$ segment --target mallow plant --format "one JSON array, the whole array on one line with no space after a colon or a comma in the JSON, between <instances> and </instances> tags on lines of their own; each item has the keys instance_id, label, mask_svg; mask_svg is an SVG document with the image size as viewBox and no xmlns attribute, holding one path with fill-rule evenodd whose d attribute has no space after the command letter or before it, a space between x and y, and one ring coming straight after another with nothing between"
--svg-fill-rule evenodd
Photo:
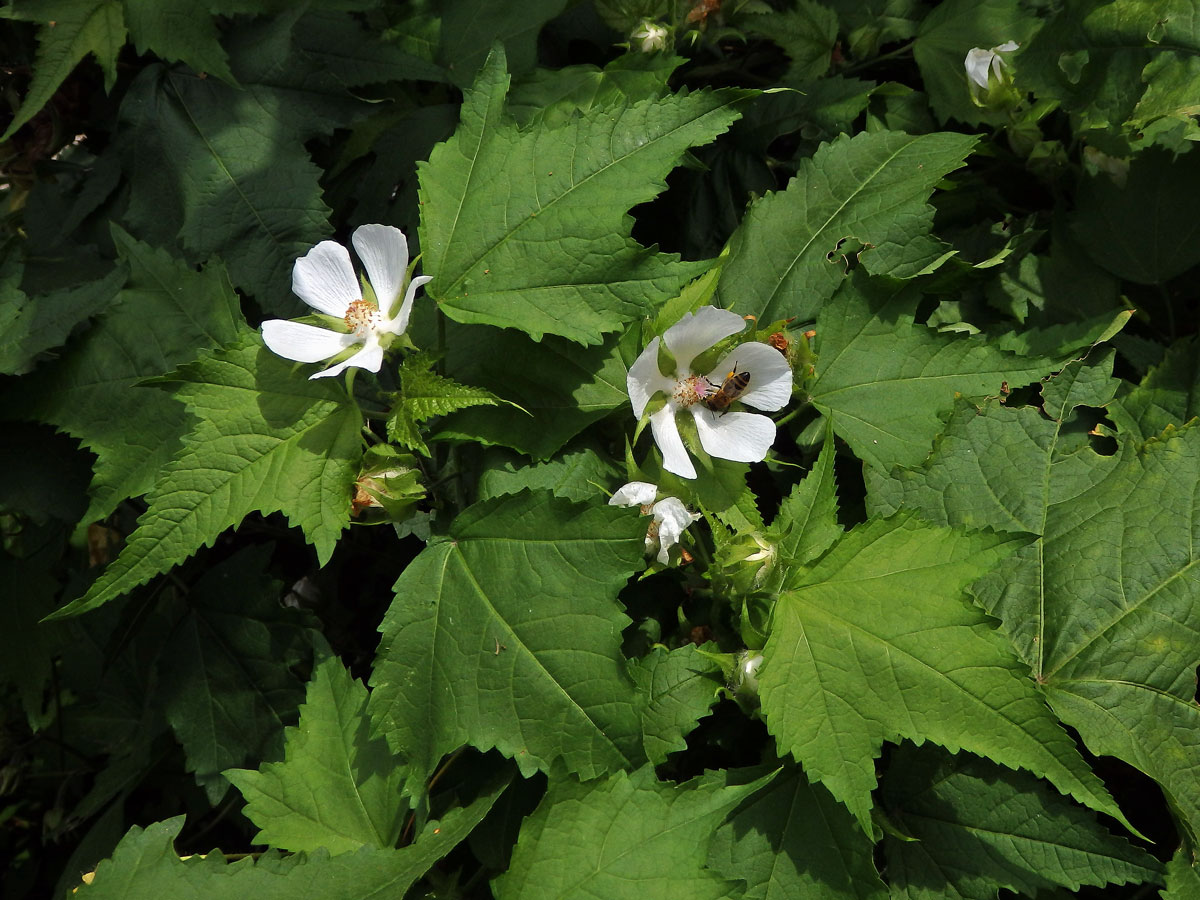
<instances>
[{"instance_id":1,"label":"mallow plant","mask_svg":"<svg viewBox=\"0 0 1200 900\"><path fill-rule=\"evenodd\" d=\"M5 7L4 239L0 249L0 683L0 894L6 898L794 898L1199 897L1200 447L1197 350L1200 22L1187 4L1120 0L848 3L841 0L314 0L306 4L19 0Z\"/></svg>"}]
</instances>

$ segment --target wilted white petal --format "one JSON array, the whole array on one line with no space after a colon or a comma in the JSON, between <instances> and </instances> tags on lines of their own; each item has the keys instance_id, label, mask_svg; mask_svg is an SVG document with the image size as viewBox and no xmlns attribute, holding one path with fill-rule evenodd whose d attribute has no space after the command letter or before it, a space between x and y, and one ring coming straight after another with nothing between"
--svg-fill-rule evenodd
<instances>
[{"instance_id":1,"label":"wilted white petal","mask_svg":"<svg viewBox=\"0 0 1200 900\"><path fill-rule=\"evenodd\" d=\"M695 357L721 340L744 329L747 323L742 317L728 310L705 306L693 313L687 313L675 324L668 328L663 337L669 350L675 358L679 372L688 371Z\"/></svg>"},{"instance_id":2,"label":"wilted white petal","mask_svg":"<svg viewBox=\"0 0 1200 900\"><path fill-rule=\"evenodd\" d=\"M995 52L981 48L973 48L968 53L964 61L964 65L968 79L985 90L988 86L989 70L995 57Z\"/></svg>"},{"instance_id":3,"label":"wilted white petal","mask_svg":"<svg viewBox=\"0 0 1200 900\"><path fill-rule=\"evenodd\" d=\"M262 324L262 335L264 343L271 351L284 358L305 363L316 362L330 358L358 341L355 335L341 333L302 323L284 320L268 320Z\"/></svg>"},{"instance_id":4,"label":"wilted white petal","mask_svg":"<svg viewBox=\"0 0 1200 900\"><path fill-rule=\"evenodd\" d=\"M310 380L318 378L336 376L349 367L356 367L365 369L372 372L378 372L382 364L383 350L377 341L368 341L362 350L354 354L347 359L327 369L310 376Z\"/></svg>"},{"instance_id":5,"label":"wilted white petal","mask_svg":"<svg viewBox=\"0 0 1200 900\"><path fill-rule=\"evenodd\" d=\"M635 417L640 419L647 404L654 394L660 391L670 394L674 390L675 380L661 374L658 365L659 337L654 337L629 369L627 375L627 389L629 393Z\"/></svg>"},{"instance_id":6,"label":"wilted white petal","mask_svg":"<svg viewBox=\"0 0 1200 900\"><path fill-rule=\"evenodd\" d=\"M361 298L362 293L347 248L333 241L322 241L294 263L292 286L292 291L311 307L326 314L340 318L345 316L350 303Z\"/></svg>"},{"instance_id":7,"label":"wilted white petal","mask_svg":"<svg viewBox=\"0 0 1200 900\"><path fill-rule=\"evenodd\" d=\"M626 507L641 506L653 503L657 493L656 485L645 482L636 481L627 483L618 489L608 501L609 505L613 505Z\"/></svg>"},{"instance_id":8,"label":"wilted white petal","mask_svg":"<svg viewBox=\"0 0 1200 900\"><path fill-rule=\"evenodd\" d=\"M757 462L763 460L775 438L776 426L768 417L759 414L742 412L716 413L702 407L693 407L693 412L700 441L705 451L711 456L739 462Z\"/></svg>"},{"instance_id":9,"label":"wilted white petal","mask_svg":"<svg viewBox=\"0 0 1200 900\"><path fill-rule=\"evenodd\" d=\"M675 420L675 408L669 403L649 418L654 439L659 448L663 458L663 466L666 470L682 477L691 479L696 477L696 470L685 448Z\"/></svg>"},{"instance_id":10,"label":"wilted white petal","mask_svg":"<svg viewBox=\"0 0 1200 900\"><path fill-rule=\"evenodd\" d=\"M352 236L352 243L366 271L370 284L375 292L379 307L385 316L389 314L403 287L409 258L407 239L401 230L395 227L377 224L366 224L357 228Z\"/></svg>"},{"instance_id":11,"label":"wilted white petal","mask_svg":"<svg viewBox=\"0 0 1200 900\"><path fill-rule=\"evenodd\" d=\"M386 321L381 329L398 335L404 333L407 329L416 292L423 285L433 280L433 276L418 276L411 280L402 303L394 318Z\"/></svg>"},{"instance_id":12,"label":"wilted white petal","mask_svg":"<svg viewBox=\"0 0 1200 900\"><path fill-rule=\"evenodd\" d=\"M747 342L732 350L707 377L710 383L720 386L731 371L748 372L751 377L747 389L738 399L742 402L759 409L770 411L782 409L790 401L792 388L792 373L786 358L776 349L760 342Z\"/></svg>"},{"instance_id":13,"label":"wilted white petal","mask_svg":"<svg viewBox=\"0 0 1200 900\"><path fill-rule=\"evenodd\" d=\"M690 513L679 498L668 497L654 504L653 509L654 521L659 524L658 537L660 545L658 556L659 562L665 565L669 560L669 548L677 544L684 530L693 522L699 518L698 514Z\"/></svg>"}]
</instances>

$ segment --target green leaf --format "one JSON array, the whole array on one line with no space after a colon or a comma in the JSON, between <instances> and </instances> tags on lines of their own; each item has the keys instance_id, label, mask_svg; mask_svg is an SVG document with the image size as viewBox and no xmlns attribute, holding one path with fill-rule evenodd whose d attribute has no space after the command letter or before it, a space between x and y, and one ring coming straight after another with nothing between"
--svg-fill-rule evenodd
<instances>
[{"instance_id":1,"label":"green leaf","mask_svg":"<svg viewBox=\"0 0 1200 900\"><path fill-rule=\"evenodd\" d=\"M1162 865L1155 858L1105 830L1093 815L1045 789L1044 785L1025 773L1008 771L962 753L954 758L929 746L917 749L906 743L890 760L881 799L892 822L910 839L885 836L887 869L895 897L916 900L953 896L978 900L994 900L998 887L1029 897L1057 886L1078 890L1080 886L1162 881Z\"/></svg>"},{"instance_id":2,"label":"green leaf","mask_svg":"<svg viewBox=\"0 0 1200 900\"><path fill-rule=\"evenodd\" d=\"M669 77L684 61L681 57L665 54L628 53L618 57L601 68L591 65L578 65L555 69L537 68L512 86L507 97L506 111L523 127L535 122L551 121L560 123L570 118L577 112L601 108L628 107L647 97L660 97L667 91Z\"/></svg>"},{"instance_id":3,"label":"green leaf","mask_svg":"<svg viewBox=\"0 0 1200 900\"><path fill-rule=\"evenodd\" d=\"M836 452L831 428L827 427L825 443L813 468L782 502L778 513L771 526L769 538L776 542L779 559L777 574L771 581L780 587L792 585L792 571L798 571L825 552L845 532L837 519L837 502L834 463Z\"/></svg>"},{"instance_id":4,"label":"green leaf","mask_svg":"<svg viewBox=\"0 0 1200 900\"><path fill-rule=\"evenodd\" d=\"M106 517L125 498L145 494L176 451L187 420L182 404L162 391L138 385L143 379L163 374L195 358L198 353L234 340L242 319L237 299L219 262L197 271L166 253L139 242L114 225L113 236L123 266L95 290L100 294L116 288L127 269L129 277L109 312L94 325L70 353L54 364L42 367L26 385L26 396L19 402L27 414L50 423L76 437L98 457L86 522Z\"/></svg>"},{"instance_id":5,"label":"green leaf","mask_svg":"<svg viewBox=\"0 0 1200 900\"><path fill-rule=\"evenodd\" d=\"M1167 868L1166 890L1161 893L1162 900L1200 900L1200 869L1186 846L1182 846L1174 855Z\"/></svg>"},{"instance_id":6,"label":"green leaf","mask_svg":"<svg viewBox=\"0 0 1200 900\"><path fill-rule=\"evenodd\" d=\"M22 126L33 118L51 99L61 84L85 56L93 54L104 73L104 88L111 93L117 78L116 66L118 53L125 44L126 35L121 2L117 0L19 0L4 10L3 17L45 23L39 31L39 46L31 83L18 111L0 139L6 142Z\"/></svg>"},{"instance_id":7,"label":"green leaf","mask_svg":"<svg viewBox=\"0 0 1200 900\"><path fill-rule=\"evenodd\" d=\"M744 26L749 33L764 35L784 49L790 60L788 69L782 80L795 84L799 84L820 78L830 67L832 54L838 33L838 18L835 11L813 0L795 0L791 7L780 12L768 12L747 17Z\"/></svg>"},{"instance_id":8,"label":"green leaf","mask_svg":"<svg viewBox=\"0 0 1200 900\"><path fill-rule=\"evenodd\" d=\"M388 40L363 25L359 18L339 11L309 10L296 24L296 40L307 56L330 72L343 84L353 86L405 80L444 82L449 80L448 72L440 66L412 52L398 40Z\"/></svg>"},{"instance_id":9,"label":"green leaf","mask_svg":"<svg viewBox=\"0 0 1200 900\"><path fill-rule=\"evenodd\" d=\"M540 491L480 502L458 515L447 539L430 545L403 571L395 586L396 596L380 628L383 633L372 678L371 713L381 731L410 764L410 789L430 774L441 757L466 742L484 751L493 747L514 758L526 775L562 759L568 770L589 778L642 762L634 689L625 672L620 630L629 622L616 603L617 592L643 563L645 524L635 510L576 505Z\"/></svg>"},{"instance_id":10,"label":"green leaf","mask_svg":"<svg viewBox=\"0 0 1200 900\"><path fill-rule=\"evenodd\" d=\"M1121 433L1138 442L1143 442L1159 435L1170 425L1181 427L1200 414L1200 355L1197 351L1197 340L1192 337L1177 342L1168 349L1160 365L1151 370L1138 386L1123 385L1116 401L1108 409L1109 414Z\"/></svg>"},{"instance_id":11,"label":"green leaf","mask_svg":"<svg viewBox=\"0 0 1200 900\"><path fill-rule=\"evenodd\" d=\"M844 807L819 785L810 785L798 766L788 766L769 786L748 799L714 835L709 850L708 865L725 876L745 880L748 886L743 900L785 900L802 897L817 900L884 900L888 893L874 866L871 842Z\"/></svg>"},{"instance_id":12,"label":"green leaf","mask_svg":"<svg viewBox=\"0 0 1200 900\"><path fill-rule=\"evenodd\" d=\"M415 450L427 456L431 455L428 447L421 438L420 424L433 417L446 415L457 410L480 405L496 406L505 403L489 391L480 388L463 385L431 371L434 361L430 356L420 355L406 358L398 371L401 389L395 396L386 424L388 437L392 442L408 449Z\"/></svg>"},{"instance_id":13,"label":"green leaf","mask_svg":"<svg viewBox=\"0 0 1200 900\"><path fill-rule=\"evenodd\" d=\"M483 500L508 494L515 494L525 489L542 489L551 491L555 496L578 502L600 499L606 502L621 474L613 464L593 449L584 448L568 451L548 462L534 465L522 465L514 455L498 449L487 453L487 462L480 475L477 486L478 499Z\"/></svg>"},{"instance_id":14,"label":"green leaf","mask_svg":"<svg viewBox=\"0 0 1200 900\"><path fill-rule=\"evenodd\" d=\"M261 829L252 842L292 851L326 848L334 855L356 850L364 846L385 849L396 845L409 807L402 790L407 772L382 738L371 738L366 714L367 690L350 675L335 656L317 665L302 707L299 726L286 729L284 762L264 763L258 770L232 769L225 773L247 800L245 814Z\"/></svg>"},{"instance_id":15,"label":"green leaf","mask_svg":"<svg viewBox=\"0 0 1200 900\"><path fill-rule=\"evenodd\" d=\"M970 125L983 123L1004 124L1007 120L976 106L971 100L965 68L966 53L974 48L990 49L1012 40L1024 47L1041 23L1017 0L950 0L936 6L922 22L913 45L913 54L931 105L941 121L953 118Z\"/></svg>"},{"instance_id":16,"label":"green leaf","mask_svg":"<svg viewBox=\"0 0 1200 900\"><path fill-rule=\"evenodd\" d=\"M920 241L932 225L933 208L926 203L937 182L959 167L978 139L973 136L945 133L919 136L883 131L839 138L821 147L813 158L804 160L786 190L769 194L753 204L730 241L730 257L721 274L720 293L738 314L756 314L762 323L793 316L811 322L845 279L845 268L837 253L843 240L865 247L860 260L874 272L909 276L936 262L947 247Z\"/></svg>"},{"instance_id":17,"label":"green leaf","mask_svg":"<svg viewBox=\"0 0 1200 900\"><path fill-rule=\"evenodd\" d=\"M65 342L72 331L108 306L125 275L124 270L119 266L106 278L31 298L19 288L23 268L16 255L8 255L0 269L0 291L6 299L0 309L0 374L24 374L33 369L39 356Z\"/></svg>"},{"instance_id":18,"label":"green leaf","mask_svg":"<svg viewBox=\"0 0 1200 900\"><path fill-rule=\"evenodd\" d=\"M455 327L449 330L447 369L457 379L495 389L502 398L525 409L530 415L513 414L512 410L478 408L451 415L439 425L434 437L473 440L510 447L537 459L547 459L588 426L629 402L626 384L627 369L620 350L638 335L635 327L619 338L612 335L599 347L582 348L561 338L547 337L536 343L518 332L479 327Z\"/></svg>"},{"instance_id":19,"label":"green leaf","mask_svg":"<svg viewBox=\"0 0 1200 900\"><path fill-rule=\"evenodd\" d=\"M1123 820L1120 812L1049 711L1005 641L981 612L963 600L964 588L1027 541L986 533L966 534L901 517L871 521L852 530L777 601L759 678L764 716L780 747L800 760L809 778L824 783L870 833L871 790L875 787L874 760L885 740L929 740L953 750L966 749L1011 767L1029 769L1086 804Z\"/></svg>"},{"instance_id":20,"label":"green leaf","mask_svg":"<svg viewBox=\"0 0 1200 900\"><path fill-rule=\"evenodd\" d=\"M999 350L982 336L965 337L943 334L915 322L914 315L920 295L914 288L870 279L857 274L846 282L835 303L823 313L817 323L818 374L809 391L814 407L833 419L834 430L849 443L856 455L870 465L885 470L895 465L917 465L925 458L958 394L969 397L1000 396L1004 382L1011 388L1023 386L1051 373L1062 361L1021 358Z\"/></svg>"},{"instance_id":21,"label":"green leaf","mask_svg":"<svg viewBox=\"0 0 1200 900\"><path fill-rule=\"evenodd\" d=\"M170 662L171 678L162 686L165 717L187 754L187 765L215 805L229 788L222 771L276 753L286 721L292 721L303 696L303 684L292 671L310 659L313 637L303 614L279 605L280 585L265 575L270 555L268 547L248 547L208 571L192 586L186 602L173 609L175 625L162 653Z\"/></svg>"},{"instance_id":22,"label":"green leaf","mask_svg":"<svg viewBox=\"0 0 1200 900\"><path fill-rule=\"evenodd\" d=\"M494 881L497 899L568 900L603 897L607 900L715 900L730 897L735 884L704 867L708 840L728 811L764 784L770 775L744 785L728 785L724 773L703 776L680 785L655 781L651 766L630 773L620 772L608 778L583 784L568 780L554 782L536 811L524 822L509 870Z\"/></svg>"},{"instance_id":23,"label":"green leaf","mask_svg":"<svg viewBox=\"0 0 1200 900\"><path fill-rule=\"evenodd\" d=\"M498 798L499 789L484 794L467 807L449 810L440 821L429 822L412 844L398 850L365 847L331 858L325 851L281 857L276 851L227 863L219 853L181 859L172 844L184 824L184 816L140 828L131 828L108 860L100 862L91 885L80 885L75 896L85 900L161 900L165 895L180 900L293 900L301 896L308 900L345 900L349 897L401 896L475 828Z\"/></svg>"},{"instance_id":24,"label":"green leaf","mask_svg":"<svg viewBox=\"0 0 1200 900\"><path fill-rule=\"evenodd\" d=\"M1141 444L1120 434L1117 452L1104 456L1092 447L1086 407L1107 404L1115 390L1110 352L1093 364L1076 363L1043 387L1044 409L989 407L957 411L932 458L922 470L870 478L872 508L882 513L900 507L917 510L933 522L1031 532L1039 539L1010 559L1003 570L982 579L972 589L981 605L997 618L1038 682L1047 685L1056 711L1096 753L1112 753L1156 778L1193 834L1200 834L1200 752L1195 739L1195 673L1200 644L1196 637L1197 560L1192 524L1197 517L1195 492L1184 487L1200 476L1200 429L1168 427L1161 436ZM1162 712L1153 718L1145 713L1149 706Z\"/></svg>"},{"instance_id":25,"label":"green leaf","mask_svg":"<svg viewBox=\"0 0 1200 900\"><path fill-rule=\"evenodd\" d=\"M1118 187L1109 177L1102 175L1085 179L1077 195L1071 221L1072 232L1096 264L1124 279L1142 284L1160 284L1180 275L1200 262L1200 223L1177 198L1200 191L1200 159L1191 153L1175 157L1163 151L1146 151L1131 162L1125 186Z\"/></svg>"},{"instance_id":26,"label":"green leaf","mask_svg":"<svg viewBox=\"0 0 1200 900\"><path fill-rule=\"evenodd\" d=\"M228 64L228 58L218 39L218 30L207 5L190 0L122 0L130 35L139 53L153 52L164 60L185 62L197 71L213 75L230 84L237 84Z\"/></svg>"},{"instance_id":27,"label":"green leaf","mask_svg":"<svg viewBox=\"0 0 1200 900\"><path fill-rule=\"evenodd\" d=\"M274 20L239 30L231 48L240 90L212 78L201 79L180 70L151 65L143 69L122 101L126 168L132 187L126 221L138 236L164 246L180 242L194 260L205 260L218 253L226 262L234 284L251 292L266 311L291 316L302 307L289 291L293 261L329 233L328 210L321 198L320 171L310 160L303 141L351 121L362 109L327 75L293 50L289 15Z\"/></svg>"},{"instance_id":28,"label":"green leaf","mask_svg":"<svg viewBox=\"0 0 1200 900\"><path fill-rule=\"evenodd\" d=\"M257 332L244 332L239 341L178 370L169 377L180 384L173 392L196 420L148 498L149 506L119 557L105 569L86 595L54 613L56 617L74 615L99 606L158 575L215 540L221 532L253 512L283 511L315 546L320 563L328 561L339 533L348 524L351 488L361 453L359 432L362 422L358 408L347 400L342 385L306 379L293 366L266 351Z\"/></svg>"},{"instance_id":29,"label":"green leaf","mask_svg":"<svg viewBox=\"0 0 1200 900\"><path fill-rule=\"evenodd\" d=\"M0 603L0 683L15 691L31 731L36 731L53 719L53 713L46 710L46 689L55 665L55 654L64 642L59 626L38 621L51 609L58 586L50 575L32 561L0 555L0 582L20 588L9 592Z\"/></svg>"},{"instance_id":30,"label":"green leaf","mask_svg":"<svg viewBox=\"0 0 1200 900\"><path fill-rule=\"evenodd\" d=\"M495 3L490 0L446 0L438 6L441 17L441 40L436 59L450 72L455 83L463 87L470 85L496 43L501 41L504 53L512 60L511 69L515 74L532 68L536 62L537 38L544 24L559 14L567 4L566 0L526 0L520 3Z\"/></svg>"},{"instance_id":31,"label":"green leaf","mask_svg":"<svg viewBox=\"0 0 1200 900\"><path fill-rule=\"evenodd\" d=\"M685 738L695 727L699 719L707 715L724 681L718 663L700 652L693 643L668 652L665 648L656 647L646 657L629 662L629 672L637 688L645 752L652 764L659 765L666 761L667 754L687 748Z\"/></svg>"},{"instance_id":32,"label":"green leaf","mask_svg":"<svg viewBox=\"0 0 1200 900\"><path fill-rule=\"evenodd\" d=\"M641 246L630 237L629 209L656 196L664 187L663 179L689 147L711 141L739 115L733 107L748 95L743 91L699 91L646 100L629 107L591 109L564 123L522 131L503 112L508 83L503 52L495 52L466 96L457 133L420 166L423 269L435 277L426 289L446 314L461 322L518 328L538 340L546 333L559 334L578 343L594 344L629 320L647 313L654 303L675 296L686 281L708 268L708 262L688 262Z\"/></svg>"}]
</instances>

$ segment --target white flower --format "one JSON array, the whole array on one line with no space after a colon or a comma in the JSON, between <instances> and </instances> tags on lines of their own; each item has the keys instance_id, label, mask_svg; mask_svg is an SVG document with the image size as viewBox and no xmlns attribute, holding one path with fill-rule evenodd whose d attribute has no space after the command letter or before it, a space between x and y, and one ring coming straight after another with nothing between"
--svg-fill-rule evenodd
<instances>
[{"instance_id":1,"label":"white flower","mask_svg":"<svg viewBox=\"0 0 1200 900\"><path fill-rule=\"evenodd\" d=\"M745 696L756 696L758 692L758 684L757 673L764 659L762 653L753 653L747 650L742 652L738 657L735 674L735 692Z\"/></svg>"},{"instance_id":2,"label":"white flower","mask_svg":"<svg viewBox=\"0 0 1200 900\"><path fill-rule=\"evenodd\" d=\"M1010 79L1006 72L1007 63L1002 54L1018 50L1019 44L1013 41L1009 41L990 49L973 48L966 55L964 65L972 98L981 105L985 104L988 93L997 88L1007 88Z\"/></svg>"},{"instance_id":3,"label":"white flower","mask_svg":"<svg viewBox=\"0 0 1200 900\"><path fill-rule=\"evenodd\" d=\"M378 304L365 300L346 247L333 241L322 241L294 263L292 291L317 312L343 319L351 333L342 333L303 323L276 319L262 323L263 342L276 354L298 362L311 363L329 359L359 343L363 347L348 358L309 377L316 378L336 375L351 366L378 372L381 366L385 347L406 330L416 290L431 279L430 275L411 279L404 293L409 257L406 237L398 228L373 223L356 229L351 240L365 270Z\"/></svg>"},{"instance_id":4,"label":"white flower","mask_svg":"<svg viewBox=\"0 0 1200 900\"><path fill-rule=\"evenodd\" d=\"M790 400L793 376L785 356L763 342L745 342L732 350L708 374L694 374L690 367L697 355L746 327L745 319L732 312L707 306L685 315L661 337L677 363L674 376L663 375L658 368L659 338L653 338L628 371L627 384L635 417L640 419L652 397L661 391L668 398L664 406L649 417L653 435L663 457L663 468L684 478L696 478L696 470L685 448L674 416L683 409L692 414L702 448L711 456L741 462L762 461L775 438L776 426L767 416L743 412L716 412L701 402L717 393L729 372L749 373L746 390L736 398L741 402L764 411L780 410Z\"/></svg>"},{"instance_id":5,"label":"white flower","mask_svg":"<svg viewBox=\"0 0 1200 900\"><path fill-rule=\"evenodd\" d=\"M653 521L647 532L646 541L647 554L657 552L657 560L665 566L669 561L669 548L677 544L684 530L701 516L697 513L690 513L678 498L668 497L656 502L657 486L646 482L630 482L618 489L609 500L609 505L625 507L640 507L643 515L653 515Z\"/></svg>"},{"instance_id":6,"label":"white flower","mask_svg":"<svg viewBox=\"0 0 1200 900\"><path fill-rule=\"evenodd\" d=\"M631 41L638 42L640 51L646 53L662 50L666 47L669 34L668 29L661 24L648 19L643 19L630 34Z\"/></svg>"}]
</instances>

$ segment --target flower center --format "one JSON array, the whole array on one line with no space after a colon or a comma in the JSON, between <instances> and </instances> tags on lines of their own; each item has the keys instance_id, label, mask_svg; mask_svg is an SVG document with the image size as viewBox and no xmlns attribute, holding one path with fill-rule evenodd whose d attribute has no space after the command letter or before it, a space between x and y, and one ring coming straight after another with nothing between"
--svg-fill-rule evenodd
<instances>
[{"instance_id":1,"label":"flower center","mask_svg":"<svg viewBox=\"0 0 1200 900\"><path fill-rule=\"evenodd\" d=\"M711 391L709 384L702 376L690 375L678 381L672 396L673 400L682 408L689 408L704 399Z\"/></svg>"},{"instance_id":2,"label":"flower center","mask_svg":"<svg viewBox=\"0 0 1200 900\"><path fill-rule=\"evenodd\" d=\"M345 323L356 336L363 336L378 326L382 318L378 307L367 301L360 299L350 303L344 318Z\"/></svg>"}]
</instances>

